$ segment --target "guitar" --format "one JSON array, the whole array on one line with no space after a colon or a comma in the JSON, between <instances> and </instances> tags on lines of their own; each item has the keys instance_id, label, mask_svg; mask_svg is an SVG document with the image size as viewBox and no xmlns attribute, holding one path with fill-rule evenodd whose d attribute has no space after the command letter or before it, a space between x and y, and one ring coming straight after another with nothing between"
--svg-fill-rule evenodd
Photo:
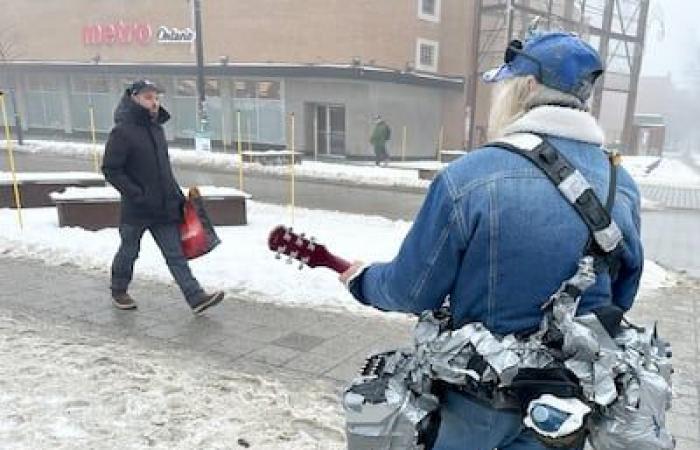
<instances>
[{"instance_id":1,"label":"guitar","mask_svg":"<svg viewBox=\"0 0 700 450\"><path fill-rule=\"evenodd\" d=\"M287 263L291 263L293 259L300 261L299 270L305 265L312 268L319 267L327 267L339 273L345 272L351 265L351 263L333 254L327 250L325 246L317 243L314 238L306 238L303 233L298 235L290 228L280 225L272 230L268 238L268 248L276 253L276 258L280 258L282 254L289 256Z\"/></svg>"}]
</instances>

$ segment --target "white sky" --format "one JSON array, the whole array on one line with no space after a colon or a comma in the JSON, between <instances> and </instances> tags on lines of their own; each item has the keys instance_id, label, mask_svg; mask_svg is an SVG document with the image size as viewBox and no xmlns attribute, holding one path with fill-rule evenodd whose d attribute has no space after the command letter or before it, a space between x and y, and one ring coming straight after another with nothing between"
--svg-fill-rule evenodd
<instances>
[{"instance_id":1,"label":"white sky","mask_svg":"<svg viewBox=\"0 0 700 450\"><path fill-rule=\"evenodd\" d=\"M649 18L650 26L648 30L642 73L644 75L664 75L670 72L674 78L681 80L686 77L686 72L700 52L700 29L697 25L697 20L700 15L700 0L652 0ZM655 18L663 18L664 26L663 38L660 34L661 28Z\"/></svg>"}]
</instances>

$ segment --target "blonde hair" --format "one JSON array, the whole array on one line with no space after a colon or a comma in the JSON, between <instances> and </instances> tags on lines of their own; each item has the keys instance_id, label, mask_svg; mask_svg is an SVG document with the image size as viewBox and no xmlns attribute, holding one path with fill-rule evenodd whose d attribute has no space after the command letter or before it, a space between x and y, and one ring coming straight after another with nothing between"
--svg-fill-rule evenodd
<instances>
[{"instance_id":1,"label":"blonde hair","mask_svg":"<svg viewBox=\"0 0 700 450\"><path fill-rule=\"evenodd\" d=\"M493 92L491 108L489 116L488 131L488 139L493 140L501 137L504 129L513 123L530 110L538 106L549 105L561 106L584 110L588 109L586 103L574 96L548 87L541 84L532 75L521 77L517 77L505 80L497 84Z\"/></svg>"}]
</instances>

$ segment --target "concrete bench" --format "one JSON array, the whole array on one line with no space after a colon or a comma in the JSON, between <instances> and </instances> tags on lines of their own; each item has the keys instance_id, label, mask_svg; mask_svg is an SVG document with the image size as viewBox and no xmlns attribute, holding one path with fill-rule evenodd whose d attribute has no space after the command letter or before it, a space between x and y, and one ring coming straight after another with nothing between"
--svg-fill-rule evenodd
<instances>
[{"instance_id":1,"label":"concrete bench","mask_svg":"<svg viewBox=\"0 0 700 450\"><path fill-rule=\"evenodd\" d=\"M441 153L441 161L444 162L448 163L453 161L467 154L467 152L466 151L458 150L442 150Z\"/></svg>"},{"instance_id":2,"label":"concrete bench","mask_svg":"<svg viewBox=\"0 0 700 450\"><path fill-rule=\"evenodd\" d=\"M419 168L418 171L418 175L420 179L428 180L432 180L438 175L436 174L440 171L438 169L424 168Z\"/></svg>"},{"instance_id":3,"label":"concrete bench","mask_svg":"<svg viewBox=\"0 0 700 450\"><path fill-rule=\"evenodd\" d=\"M105 228L118 226L120 217L120 195L113 187L89 187L87 188L68 188L64 192L51 194L51 198L56 205L60 227L79 227L90 230L97 230ZM224 188L209 186L199 187L208 215L215 226L247 225L246 200L252 196L232 188Z\"/></svg>"},{"instance_id":4,"label":"concrete bench","mask_svg":"<svg viewBox=\"0 0 700 450\"><path fill-rule=\"evenodd\" d=\"M71 187L105 186L105 181L102 175L90 172L20 172L16 174L20 197L20 205L25 208L54 206L49 194L53 192L59 192ZM0 172L0 208L16 208L12 174L9 172Z\"/></svg>"},{"instance_id":5,"label":"concrete bench","mask_svg":"<svg viewBox=\"0 0 700 450\"><path fill-rule=\"evenodd\" d=\"M243 162L255 162L264 165L289 165L291 162L292 152L287 150L271 150L267 151L242 151L241 154ZM300 164L302 161L303 153L298 152L294 152L294 160L295 164Z\"/></svg>"}]
</instances>

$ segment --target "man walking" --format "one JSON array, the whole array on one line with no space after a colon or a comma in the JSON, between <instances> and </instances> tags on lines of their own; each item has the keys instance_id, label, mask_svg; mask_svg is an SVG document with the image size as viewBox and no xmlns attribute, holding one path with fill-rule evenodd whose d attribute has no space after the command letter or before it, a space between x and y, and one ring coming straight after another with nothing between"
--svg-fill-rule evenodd
<instances>
[{"instance_id":1,"label":"man walking","mask_svg":"<svg viewBox=\"0 0 700 450\"><path fill-rule=\"evenodd\" d=\"M194 313L198 314L221 301L224 296L223 292L206 293L192 274L181 247L179 225L182 221L185 198L173 175L170 163L167 143L162 125L171 117L160 104L161 89L149 80L140 80L133 83L126 91L115 111L114 117L115 123L106 145L102 170L106 178L121 194L121 215L119 229L121 244L114 258L111 270L111 287L113 303L118 309L136 309L136 304L127 291L132 278L134 265L139 253L141 239L145 231L149 231L162 253L170 271Z\"/></svg>"},{"instance_id":2,"label":"man walking","mask_svg":"<svg viewBox=\"0 0 700 450\"><path fill-rule=\"evenodd\" d=\"M384 165L390 159L386 148L386 143L390 138L391 132L389 127L381 116L377 115L375 118L376 123L371 136L370 141L373 147L375 155L375 164L378 165L384 161Z\"/></svg>"}]
</instances>

